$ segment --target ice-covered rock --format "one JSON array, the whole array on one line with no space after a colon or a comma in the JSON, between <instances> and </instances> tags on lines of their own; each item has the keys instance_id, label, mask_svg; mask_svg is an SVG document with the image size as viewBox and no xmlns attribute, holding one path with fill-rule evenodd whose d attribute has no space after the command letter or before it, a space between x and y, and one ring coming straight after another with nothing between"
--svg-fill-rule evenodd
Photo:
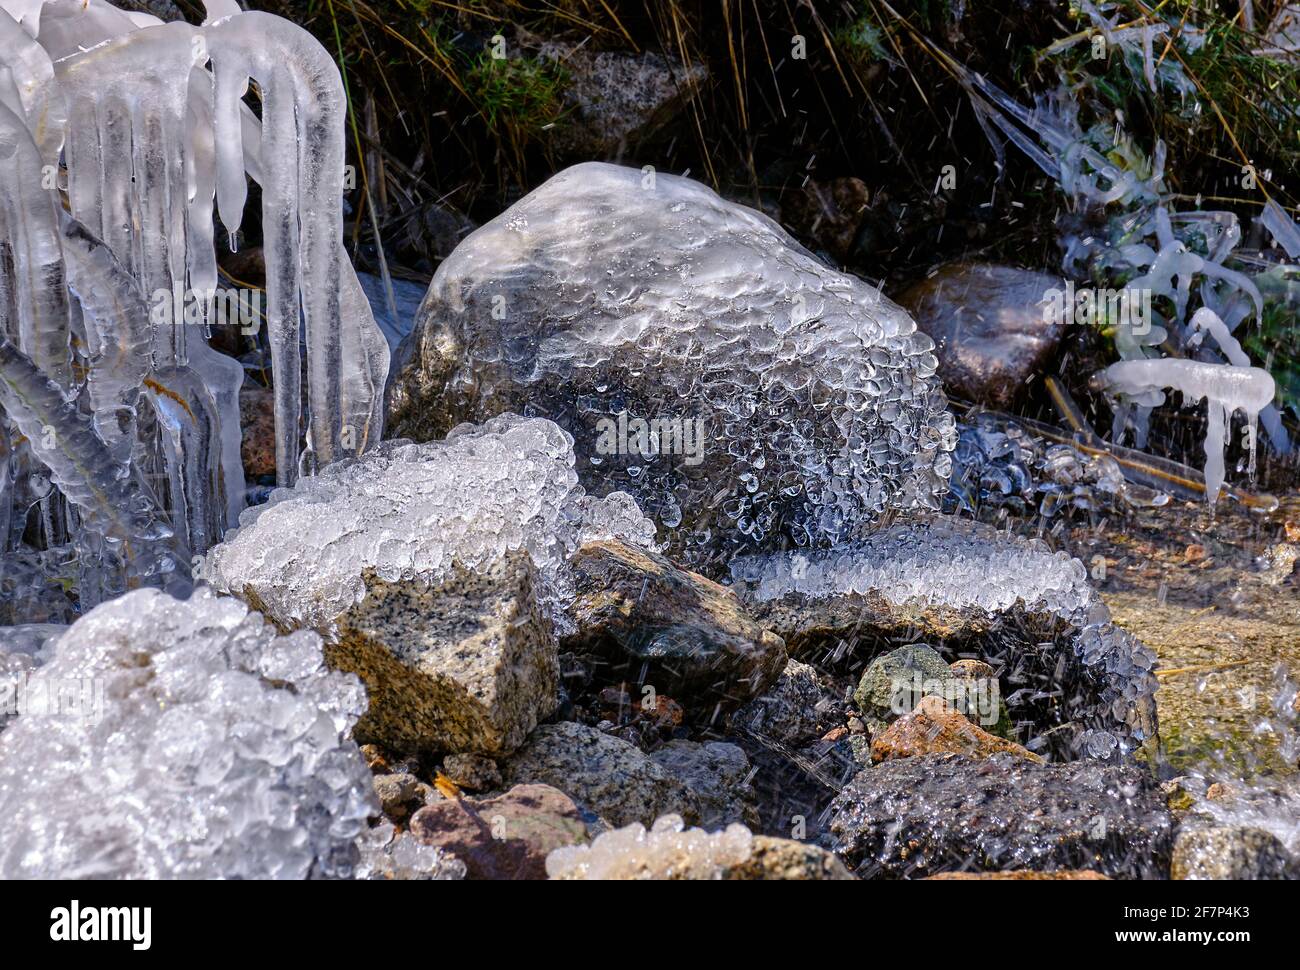
<instances>
[{"instance_id":1,"label":"ice-covered rock","mask_svg":"<svg viewBox=\"0 0 1300 970\"><path fill-rule=\"evenodd\" d=\"M46 644L57 637L67 628L63 625L42 623L0 627L0 730L16 715L27 701L27 680L30 674L47 659Z\"/></svg>"},{"instance_id":2,"label":"ice-covered rock","mask_svg":"<svg viewBox=\"0 0 1300 970\"><path fill-rule=\"evenodd\" d=\"M1084 564L1037 541L1012 536L973 522L936 517L909 524L895 524L845 547L738 558L732 565L733 586L759 622L783 637L795 658L818 656L833 662L853 652L866 658L921 637L943 649L980 657L1018 675L1016 685L1006 698L1012 718L1035 723L1045 734L1023 741L1033 751L1100 757L1130 751L1156 735L1154 653L1110 621L1109 610L1088 584Z\"/></svg>"},{"instance_id":3,"label":"ice-covered rock","mask_svg":"<svg viewBox=\"0 0 1300 970\"><path fill-rule=\"evenodd\" d=\"M202 574L214 587L252 599L281 625L325 628L364 596L367 569L389 584L408 579L432 586L449 575L454 563L471 570L493 564L512 549L530 553L543 584L552 594L561 587L565 560L586 540L616 535L640 546L652 542L654 528L625 493L592 499L577 481L571 436L547 420L504 415L477 426L456 427L445 441L416 444L404 441L387 441L358 460L338 462L286 489L275 490L266 504L245 511L238 529L209 554Z\"/></svg>"},{"instance_id":4,"label":"ice-covered rock","mask_svg":"<svg viewBox=\"0 0 1300 970\"><path fill-rule=\"evenodd\" d=\"M389 428L417 440L436 437L461 420L481 420L511 409L549 417L574 436L580 480L596 496L624 488L660 524L674 557L707 575L729 549L832 544L860 533L888 509L936 508L945 491L955 427L937 380L931 340L876 288L821 264L765 215L732 203L690 179L590 162L563 171L466 239L438 269L412 335L401 346L389 392Z\"/></svg>"},{"instance_id":5,"label":"ice-covered rock","mask_svg":"<svg viewBox=\"0 0 1300 970\"><path fill-rule=\"evenodd\" d=\"M849 547L825 552L815 551L740 559L733 564L732 575L755 601L769 601L793 592L817 599L850 592L877 594L893 603L917 602L998 613L1018 603L1063 615L1074 615L1094 600L1083 564L1062 552L1050 552L1042 542L1011 537L967 520L937 518L887 527Z\"/></svg>"},{"instance_id":6,"label":"ice-covered rock","mask_svg":"<svg viewBox=\"0 0 1300 970\"><path fill-rule=\"evenodd\" d=\"M356 840L378 809L365 763L348 733L365 706L365 694L356 678L325 669L319 637L309 631L282 637L241 603L201 588L185 603L154 590L137 590L90 611L48 648L51 658L28 678L29 705L0 735L0 875L6 878L291 878L351 875L358 858Z\"/></svg>"},{"instance_id":7,"label":"ice-covered rock","mask_svg":"<svg viewBox=\"0 0 1300 970\"><path fill-rule=\"evenodd\" d=\"M861 877L916 878L951 870L975 871L1096 869L1111 877L1165 878L1169 871L1173 825L1162 795L1148 771L1134 766L1103 765L1089 760L1060 764L1036 764L1006 753L980 759L948 753L889 760L859 773L832 803L829 845Z\"/></svg>"}]
</instances>

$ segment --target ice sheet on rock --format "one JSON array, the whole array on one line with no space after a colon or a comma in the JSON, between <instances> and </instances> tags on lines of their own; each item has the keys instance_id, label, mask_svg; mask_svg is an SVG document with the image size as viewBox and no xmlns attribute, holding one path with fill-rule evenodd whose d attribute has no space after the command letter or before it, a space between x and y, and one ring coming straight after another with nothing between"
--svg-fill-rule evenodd
<instances>
[{"instance_id":1,"label":"ice sheet on rock","mask_svg":"<svg viewBox=\"0 0 1300 970\"><path fill-rule=\"evenodd\" d=\"M8 724L27 700L26 681L30 674L47 659L46 644L66 630L66 626L59 624L23 624L15 626L0 627L0 731Z\"/></svg>"},{"instance_id":2,"label":"ice sheet on rock","mask_svg":"<svg viewBox=\"0 0 1300 970\"><path fill-rule=\"evenodd\" d=\"M545 860L548 878L572 880L621 880L671 877L688 873L695 879L722 879L727 870L745 863L752 853L753 833L745 826L736 822L717 832L685 827L682 816L671 814L659 818L648 832L640 822L602 833L589 845L566 846L551 851Z\"/></svg>"},{"instance_id":3,"label":"ice sheet on rock","mask_svg":"<svg viewBox=\"0 0 1300 970\"><path fill-rule=\"evenodd\" d=\"M1127 752L1152 735L1155 719L1155 656L1149 649L1111 622L1109 610L1088 584L1084 564L1062 552L1051 552L1042 542L1005 534L977 522L937 517L931 520L888 527L852 544L836 549L739 558L732 565L732 581L743 598L767 602L793 593L815 598L874 593L897 605L912 604L1002 614L1019 605L1026 611L1050 613L1069 624L1071 649L1089 671L1096 683L1070 716L1085 728L1078 745L1089 757L1108 758L1118 750Z\"/></svg>"},{"instance_id":4,"label":"ice sheet on rock","mask_svg":"<svg viewBox=\"0 0 1300 970\"><path fill-rule=\"evenodd\" d=\"M389 440L360 459L332 464L317 475L305 477L292 489L276 489L266 504L246 510L237 529L209 555L203 573L214 587L240 595L250 590L278 621L323 628L364 596L363 570L372 569L387 582L411 577L431 583L446 574L454 559L470 569L492 562L511 549L527 549L553 592L560 592L562 564L584 539L617 536L645 546L653 542L654 528L627 495L617 493L595 500L578 484L571 437L550 421L503 415L478 426L461 425L443 441L420 444Z\"/></svg>"},{"instance_id":5,"label":"ice sheet on rock","mask_svg":"<svg viewBox=\"0 0 1300 970\"><path fill-rule=\"evenodd\" d=\"M936 377L932 342L903 311L862 280L827 268L762 213L726 201L690 178L588 162L560 173L463 241L439 268L406 349L413 357L390 390L396 433L430 436L430 408L452 423L525 408L553 419L575 437L580 478L594 494L626 489L652 518L667 526L675 555L694 568L730 549L833 543L867 527L887 509L936 508L945 488L955 431ZM702 432L697 455L688 454L685 441L607 440L620 416L629 421L669 420Z\"/></svg>"},{"instance_id":6,"label":"ice sheet on rock","mask_svg":"<svg viewBox=\"0 0 1300 970\"><path fill-rule=\"evenodd\" d=\"M732 566L732 576L752 588L755 600L771 600L795 591L816 599L843 593L876 593L897 604L916 602L958 608L974 607L995 614L1019 603L1029 609L1044 609L1063 617L1072 617L1092 603L1084 564L1062 552L1051 552L1043 543L1000 534L988 527L964 520L947 519L886 527L846 547L825 551L793 552L774 556L737 559Z\"/></svg>"},{"instance_id":7,"label":"ice sheet on rock","mask_svg":"<svg viewBox=\"0 0 1300 970\"><path fill-rule=\"evenodd\" d=\"M319 638L306 630L284 638L244 605L201 588L185 603L153 590L134 591L83 616L50 647L51 658L28 677L29 705L0 736L0 878L289 878L351 875L358 858L356 842L377 807L369 772L355 744L345 738L366 704L364 689L356 677L326 670ZM78 687L79 706L69 708L65 697Z\"/></svg>"}]
</instances>

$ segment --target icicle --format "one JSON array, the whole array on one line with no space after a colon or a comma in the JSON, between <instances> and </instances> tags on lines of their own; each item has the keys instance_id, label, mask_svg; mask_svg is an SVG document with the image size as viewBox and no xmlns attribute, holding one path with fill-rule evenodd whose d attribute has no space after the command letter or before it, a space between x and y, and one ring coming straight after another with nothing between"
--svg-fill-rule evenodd
<instances>
[{"instance_id":1,"label":"icicle","mask_svg":"<svg viewBox=\"0 0 1300 970\"><path fill-rule=\"evenodd\" d=\"M85 105L104 104L99 116L100 159L97 171L77 166L78 158L69 169L73 183L95 178L102 179L103 237L138 279L147 298L160 291L185 290L187 187L186 179L188 83L191 70L206 60L205 46L193 27L183 23L172 23L135 31L55 63L56 71L68 97L71 117L86 117ZM174 319L154 326L154 357L159 366L185 362L185 322ZM80 202L95 193L75 183L69 188L74 216L93 227L96 213L79 209ZM132 249L129 258L122 248L128 242Z\"/></svg>"},{"instance_id":2,"label":"icicle","mask_svg":"<svg viewBox=\"0 0 1300 970\"><path fill-rule=\"evenodd\" d=\"M170 507L175 528L192 555L200 555L221 539L224 504L218 501L220 488L219 465L218 410L201 376L189 367L160 368L145 384L162 432L166 440L165 455L170 488Z\"/></svg>"},{"instance_id":3,"label":"icicle","mask_svg":"<svg viewBox=\"0 0 1300 970\"><path fill-rule=\"evenodd\" d=\"M246 77L257 80L262 96L263 219L268 287L268 316L276 379L278 480L292 480L297 441L290 418L299 412L297 395L279 382L287 372L275 358L277 346L284 362L297 361L297 317L288 318L290 284L298 280L306 326L310 415L310 469L356 453L375 440L381 418L379 404L387 369L387 350L367 304L349 301L358 315L349 321L354 332L345 332L342 320L346 289L350 289L342 245L342 191L345 103L341 80L331 57L305 30L274 16L250 11L207 28L217 86L218 146L228 137L235 120L229 103L223 107L222 90L238 90ZM221 199L222 159L218 157L218 202L225 222L225 202Z\"/></svg>"},{"instance_id":4,"label":"icicle","mask_svg":"<svg viewBox=\"0 0 1300 970\"><path fill-rule=\"evenodd\" d=\"M0 9L0 64L10 71L21 107L21 113L35 141L44 164L57 166L64 138L64 127L67 120L64 100L55 82L54 71L49 55L8 13Z\"/></svg>"},{"instance_id":5,"label":"icicle","mask_svg":"<svg viewBox=\"0 0 1300 970\"><path fill-rule=\"evenodd\" d=\"M0 334L6 334L50 376L64 387L72 386L68 310L53 195L42 183L43 173L40 154L24 121L8 108L0 104L0 222L5 226L12 250L13 277L9 284L17 320L5 322L6 307L0 305Z\"/></svg>"},{"instance_id":6,"label":"icicle","mask_svg":"<svg viewBox=\"0 0 1300 970\"><path fill-rule=\"evenodd\" d=\"M189 79L189 133L191 150L188 159L188 262L190 290L202 302L205 333L213 323L212 312L219 281L213 230L214 199L216 187L216 158L213 78L204 68L194 68ZM220 417L221 459L220 464L226 502L224 520L226 527L235 525L244 506L246 489L242 465L239 393L244 377L243 368L238 362L212 349L205 340L190 341L189 352L190 364L203 378Z\"/></svg>"},{"instance_id":7,"label":"icicle","mask_svg":"<svg viewBox=\"0 0 1300 970\"><path fill-rule=\"evenodd\" d=\"M131 459L136 440L136 409L140 387L148 371L149 337L148 310L137 285L107 246L70 217L63 228L63 235L68 287L78 300L87 324L86 333L89 356L87 395L95 427L116 461L125 464Z\"/></svg>"}]
</instances>

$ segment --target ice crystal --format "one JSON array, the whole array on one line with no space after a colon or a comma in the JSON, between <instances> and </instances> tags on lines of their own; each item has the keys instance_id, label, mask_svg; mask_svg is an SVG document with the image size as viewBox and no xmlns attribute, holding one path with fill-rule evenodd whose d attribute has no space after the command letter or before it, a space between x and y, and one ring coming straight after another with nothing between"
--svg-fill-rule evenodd
<instances>
[{"instance_id":1,"label":"ice crystal","mask_svg":"<svg viewBox=\"0 0 1300 970\"><path fill-rule=\"evenodd\" d=\"M770 219L687 178L591 162L560 173L463 241L437 271L415 330L398 355L411 358L389 392L395 432L430 438L455 421L478 421L509 409L549 417L575 437L579 477L593 494L626 489L651 518L666 526L674 554L697 568L716 561L727 548L772 548L783 544L830 545L862 530L889 509L936 508L945 489L954 427L937 379L933 343L906 314L867 283L823 265Z\"/></svg>"},{"instance_id":2,"label":"ice crystal","mask_svg":"<svg viewBox=\"0 0 1300 970\"><path fill-rule=\"evenodd\" d=\"M686 827L681 816L669 814L657 819L649 832L640 822L602 833L589 845L568 846L553 850L547 857L546 870L550 879L607 880L689 878L696 879L722 879L730 868L741 865L750 858L754 836L747 827L736 822L718 833Z\"/></svg>"},{"instance_id":3,"label":"ice crystal","mask_svg":"<svg viewBox=\"0 0 1300 970\"><path fill-rule=\"evenodd\" d=\"M550 421L503 414L479 426L460 425L443 441L420 444L389 440L360 459L338 463L288 489L276 490L264 505L245 511L239 528L209 555L204 574L214 586L240 595L250 592L280 622L323 627L364 596L363 570L372 570L383 580L415 579L431 583L446 575L455 561L470 569L490 564L512 549L528 550L551 592L559 589L563 563L582 541L617 535L644 546L653 542L654 528L627 494L613 493L599 500L586 494L575 473L572 437Z\"/></svg>"},{"instance_id":4,"label":"ice crystal","mask_svg":"<svg viewBox=\"0 0 1300 970\"><path fill-rule=\"evenodd\" d=\"M365 690L354 676L326 670L319 638L307 630L283 638L242 604L200 588L184 603L156 590L137 590L90 611L44 650L50 659L27 676L28 705L0 736L0 877L9 878L290 878L351 875L358 856L356 840L377 808L369 771L348 732L366 707Z\"/></svg>"}]
</instances>

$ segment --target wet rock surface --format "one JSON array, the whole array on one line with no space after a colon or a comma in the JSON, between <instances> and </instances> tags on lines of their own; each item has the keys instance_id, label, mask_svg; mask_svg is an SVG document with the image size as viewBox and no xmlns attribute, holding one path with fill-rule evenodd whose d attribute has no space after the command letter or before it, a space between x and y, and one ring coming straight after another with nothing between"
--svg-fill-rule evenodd
<instances>
[{"instance_id":1,"label":"wet rock surface","mask_svg":"<svg viewBox=\"0 0 1300 970\"><path fill-rule=\"evenodd\" d=\"M830 806L830 835L826 842L861 877L918 878L950 870L979 871L1090 869L1121 878L1167 878L1173 841L1173 825L1163 797L1151 777L1139 769L1091 761L1038 765L1004 753L981 759L945 754L890 760L858 774Z\"/></svg>"},{"instance_id":2,"label":"wet rock surface","mask_svg":"<svg viewBox=\"0 0 1300 970\"><path fill-rule=\"evenodd\" d=\"M1063 292L1063 280L1043 273L990 264L960 263L945 265L900 295L898 302L913 314L919 328L934 340L939 373L950 394L995 408L1006 409L1021 395L1032 376L1040 372L1065 333L1065 327L1048 323L1043 309L1052 305L1045 295L1054 288Z\"/></svg>"},{"instance_id":3,"label":"wet rock surface","mask_svg":"<svg viewBox=\"0 0 1300 970\"><path fill-rule=\"evenodd\" d=\"M585 725L563 722L542 726L534 731L523 748L501 766L507 784L545 784L559 789L612 825L621 826L636 822L651 824L662 814L677 813L693 825L700 816L698 797L686 784L633 745Z\"/></svg>"},{"instance_id":4,"label":"wet rock surface","mask_svg":"<svg viewBox=\"0 0 1300 970\"><path fill-rule=\"evenodd\" d=\"M844 706L832 683L812 665L790 659L770 689L735 712L731 722L734 727L785 745L797 747L815 740L844 721Z\"/></svg>"},{"instance_id":5,"label":"wet rock surface","mask_svg":"<svg viewBox=\"0 0 1300 970\"><path fill-rule=\"evenodd\" d=\"M870 732L874 735L883 733L887 725L917 707L924 696L943 695L955 678L948 663L931 647L922 644L897 648L871 661L854 691L853 698Z\"/></svg>"},{"instance_id":6,"label":"wet rock surface","mask_svg":"<svg viewBox=\"0 0 1300 970\"><path fill-rule=\"evenodd\" d=\"M751 699L772 684L786 663L784 642L755 623L740 605L733 592L701 576L679 568L664 557L617 542L603 541L584 545L570 561L575 594L569 610L576 632L563 640L562 647L587 661L600 682L626 684L638 696L646 685L685 704L691 717L707 722Z\"/></svg>"},{"instance_id":7,"label":"wet rock surface","mask_svg":"<svg viewBox=\"0 0 1300 970\"><path fill-rule=\"evenodd\" d=\"M873 737L871 755L874 762L948 752L976 757L986 757L1000 752L1034 762L1042 762L1041 757L1016 744L990 734L971 722L939 696L930 695L921 699L914 710L902 716L877 736Z\"/></svg>"},{"instance_id":8,"label":"wet rock surface","mask_svg":"<svg viewBox=\"0 0 1300 970\"><path fill-rule=\"evenodd\" d=\"M1191 828L1180 831L1175 842L1172 859L1171 878L1181 880L1238 880L1277 879L1300 880L1300 863L1274 835L1261 829L1244 826L1209 826Z\"/></svg>"},{"instance_id":9,"label":"wet rock surface","mask_svg":"<svg viewBox=\"0 0 1300 970\"><path fill-rule=\"evenodd\" d=\"M701 827L712 830L737 822L753 827L758 823L758 814L752 803L754 794L748 785L751 767L745 752L737 745L721 742L697 742L686 740L674 740L650 753L650 757L673 777L681 781L695 796Z\"/></svg>"},{"instance_id":10,"label":"wet rock surface","mask_svg":"<svg viewBox=\"0 0 1300 970\"><path fill-rule=\"evenodd\" d=\"M546 879L546 855L558 847L583 843L588 840L587 824L581 811L568 796L550 786L523 783L496 797L476 799L455 798L442 800L422 808L411 818L411 833L422 842L451 854L465 864L469 879Z\"/></svg>"}]
</instances>

